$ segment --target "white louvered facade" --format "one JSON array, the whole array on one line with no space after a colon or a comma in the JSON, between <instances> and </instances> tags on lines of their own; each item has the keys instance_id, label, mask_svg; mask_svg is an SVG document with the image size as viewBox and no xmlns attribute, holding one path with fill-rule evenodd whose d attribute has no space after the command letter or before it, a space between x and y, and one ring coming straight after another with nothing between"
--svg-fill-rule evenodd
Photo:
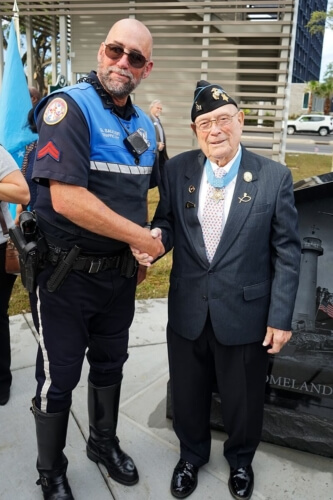
<instances>
[{"instance_id":1,"label":"white louvered facade","mask_svg":"<svg viewBox=\"0 0 333 500\"><path fill-rule=\"evenodd\" d=\"M66 19L70 41L72 81L96 68L96 56L99 45L114 22L124 17L133 16L146 24L153 34L154 44L154 68L149 78L143 81L133 96L134 102L147 111L152 100L161 99L163 103L163 123L166 131L169 154L173 155L196 146L196 141L190 128L190 111L196 82L201 79L222 84L227 92L233 96L247 114L244 133L255 132L253 150L278 160L284 160L282 124L287 114L289 86L290 60L292 56L294 11L297 7L297 0L277 1L269 4L264 1L185 1L148 2L144 1L103 1L71 0L66 2L45 1L41 2L18 1L21 16L33 16L34 22L38 22L38 15L46 14ZM4 10L11 2L1 2L0 16L5 14ZM265 132L264 148L261 136ZM256 139L260 148L256 147Z\"/></svg>"}]
</instances>

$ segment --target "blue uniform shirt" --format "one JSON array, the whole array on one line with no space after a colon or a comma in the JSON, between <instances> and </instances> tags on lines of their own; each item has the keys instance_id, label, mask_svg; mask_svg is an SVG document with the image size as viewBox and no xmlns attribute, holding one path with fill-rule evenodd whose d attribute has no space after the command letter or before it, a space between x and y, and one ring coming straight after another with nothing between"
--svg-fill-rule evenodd
<instances>
[{"instance_id":1,"label":"blue uniform shirt","mask_svg":"<svg viewBox=\"0 0 333 500\"><path fill-rule=\"evenodd\" d=\"M91 83L83 82L60 90L42 101L37 109L37 122L39 137L33 174L33 179L43 185L48 185L49 179L85 187L114 211L140 225L144 226L147 214L147 190L156 184L151 179L156 156L156 143L154 127L148 116L137 106L132 105L129 97L124 119L114 113L114 106L109 96L108 100L102 99ZM52 240L64 248L68 248L76 244L86 251L113 254L126 247L126 243L101 236L81 228L55 212L52 207L49 189L43 189L38 197L35 207L40 227ZM128 151L123 142L127 135L139 130L149 147L139 158L139 164L136 164L134 156Z\"/></svg>"}]
</instances>

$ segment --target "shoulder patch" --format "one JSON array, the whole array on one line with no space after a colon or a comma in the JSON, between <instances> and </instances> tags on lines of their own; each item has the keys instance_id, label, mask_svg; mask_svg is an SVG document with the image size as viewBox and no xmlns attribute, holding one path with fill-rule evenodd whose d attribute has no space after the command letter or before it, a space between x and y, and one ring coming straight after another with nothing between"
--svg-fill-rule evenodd
<instances>
[{"instance_id":1,"label":"shoulder patch","mask_svg":"<svg viewBox=\"0 0 333 500\"><path fill-rule=\"evenodd\" d=\"M66 101L59 97L57 97L48 104L43 116L44 122L49 125L54 125L58 123L66 116L68 108Z\"/></svg>"}]
</instances>

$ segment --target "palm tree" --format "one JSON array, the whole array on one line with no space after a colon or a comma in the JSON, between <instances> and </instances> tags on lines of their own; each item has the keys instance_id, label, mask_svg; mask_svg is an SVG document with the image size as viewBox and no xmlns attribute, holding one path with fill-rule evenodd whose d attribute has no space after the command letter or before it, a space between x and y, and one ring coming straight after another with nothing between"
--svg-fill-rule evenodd
<instances>
[{"instance_id":1,"label":"palm tree","mask_svg":"<svg viewBox=\"0 0 333 500\"><path fill-rule=\"evenodd\" d=\"M324 98L324 104L323 111L325 115L329 115L330 114L331 106L331 102L333 95L333 78L329 78L324 81L324 82L320 84L319 91L318 95Z\"/></svg>"},{"instance_id":2,"label":"palm tree","mask_svg":"<svg viewBox=\"0 0 333 500\"><path fill-rule=\"evenodd\" d=\"M313 100L313 95L319 95L319 90L320 84L318 81L312 80L307 83L305 90L310 93L309 94L308 110L308 114L312 112Z\"/></svg>"}]
</instances>

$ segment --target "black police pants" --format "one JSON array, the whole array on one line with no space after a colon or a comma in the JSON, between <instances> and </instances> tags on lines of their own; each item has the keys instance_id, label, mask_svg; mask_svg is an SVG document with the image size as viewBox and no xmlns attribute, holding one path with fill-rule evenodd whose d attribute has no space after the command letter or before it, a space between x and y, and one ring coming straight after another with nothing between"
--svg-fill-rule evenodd
<instances>
[{"instance_id":1,"label":"black police pants","mask_svg":"<svg viewBox=\"0 0 333 500\"><path fill-rule=\"evenodd\" d=\"M38 275L36 294L30 296L35 326L40 337L36 366L36 377L37 383L36 402L41 411L52 413L62 411L70 407L73 390L79 382L85 353L90 366L89 379L95 386L103 387L119 383L122 378L122 369L127 357L129 328L133 320L135 303L136 276L130 279L121 277L118 270L109 270L94 274L90 274L79 271L71 271L62 285L57 291L51 293L46 290L46 281L55 269L50 265Z\"/></svg>"}]
</instances>

